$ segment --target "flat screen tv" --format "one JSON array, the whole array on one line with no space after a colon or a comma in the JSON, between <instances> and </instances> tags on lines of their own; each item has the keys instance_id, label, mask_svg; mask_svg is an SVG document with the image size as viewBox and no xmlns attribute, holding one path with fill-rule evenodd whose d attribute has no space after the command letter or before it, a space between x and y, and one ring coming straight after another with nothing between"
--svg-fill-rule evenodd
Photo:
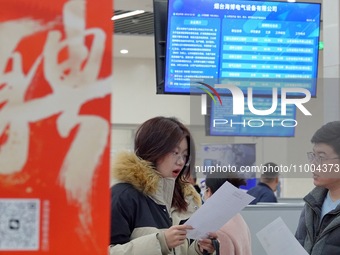
<instances>
[{"instance_id":1,"label":"flat screen tv","mask_svg":"<svg viewBox=\"0 0 340 255\"><path fill-rule=\"evenodd\" d=\"M321 4L315 3L297 3L270 1L221 0L217 1L207 0L168 0L167 5L167 18L161 18L157 14L161 8L164 16L164 1L154 0L159 9L155 9L155 30L157 85L157 94L201 94L202 90L197 86L197 81L204 82L211 85L227 83L234 83L246 93L248 87L252 87L255 94L261 96L271 94L271 88L294 87L309 89L312 97L316 97L316 82L318 67L318 50L320 27ZM229 94L227 89L218 89L219 94ZM164 35L159 36L160 29ZM164 47L157 52L159 46ZM163 8L158 2L163 2Z\"/></svg>"},{"instance_id":2,"label":"flat screen tv","mask_svg":"<svg viewBox=\"0 0 340 255\"><path fill-rule=\"evenodd\" d=\"M228 96L221 96L222 105L211 100L208 109L208 113L206 116L206 135L211 136L242 136L265 137L294 137L295 133L295 128L298 124L296 120L296 109L295 105L287 104L285 109L286 115L282 115L281 102L278 101L276 109L271 114L262 116L258 115L258 111L254 114L256 110L263 112L272 108L272 98L264 97L253 97L252 105L254 109L250 109L246 103L244 107L244 115L235 115L233 112L233 108L232 97Z\"/></svg>"}]
</instances>

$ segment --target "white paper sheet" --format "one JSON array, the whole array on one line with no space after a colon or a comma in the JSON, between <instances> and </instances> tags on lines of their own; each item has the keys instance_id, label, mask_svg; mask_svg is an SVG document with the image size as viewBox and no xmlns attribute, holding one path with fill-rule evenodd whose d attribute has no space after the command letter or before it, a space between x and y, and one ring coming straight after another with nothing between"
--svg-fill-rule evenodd
<instances>
[{"instance_id":1,"label":"white paper sheet","mask_svg":"<svg viewBox=\"0 0 340 255\"><path fill-rule=\"evenodd\" d=\"M209 232L214 232L221 228L221 227L235 215L240 212L243 208L251 202L254 198L243 191L237 188L228 182L226 182L195 212L185 224L193 227L194 229L187 232L187 238L197 239L206 238Z\"/></svg>"},{"instance_id":2,"label":"white paper sheet","mask_svg":"<svg viewBox=\"0 0 340 255\"><path fill-rule=\"evenodd\" d=\"M309 255L305 250L300 244L291 232L283 220L279 217L256 234L259 240L267 254L268 255L285 255L289 254L300 255Z\"/></svg>"}]
</instances>

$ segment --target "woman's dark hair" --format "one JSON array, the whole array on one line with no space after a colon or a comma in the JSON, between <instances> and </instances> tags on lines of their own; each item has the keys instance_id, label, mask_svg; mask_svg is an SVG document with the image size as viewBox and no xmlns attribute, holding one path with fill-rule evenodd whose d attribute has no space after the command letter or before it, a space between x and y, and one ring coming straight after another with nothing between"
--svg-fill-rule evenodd
<instances>
[{"instance_id":1,"label":"woman's dark hair","mask_svg":"<svg viewBox=\"0 0 340 255\"><path fill-rule=\"evenodd\" d=\"M340 121L334 121L326 124L316 131L311 140L312 143L324 143L332 147L335 152L340 156Z\"/></svg>"},{"instance_id":2,"label":"woman's dark hair","mask_svg":"<svg viewBox=\"0 0 340 255\"><path fill-rule=\"evenodd\" d=\"M177 118L171 117L163 117L159 116L148 120L141 125L138 129L135 136L134 149L137 156L152 163L155 168L156 166L156 162L171 152L176 148L183 138L186 138L188 143L188 153L190 161L185 164L179 175L176 179L173 198L172 202L172 206L181 211L187 210L188 205L185 200L182 188L184 184L190 175L190 164L194 164L195 160L195 148L193 140L189 131Z\"/></svg>"},{"instance_id":3,"label":"woman's dark hair","mask_svg":"<svg viewBox=\"0 0 340 255\"><path fill-rule=\"evenodd\" d=\"M207 188L209 188L212 194L214 193L227 181L233 185L238 188L242 185L246 185L246 181L244 178L240 178L237 173L225 172L227 173L220 173L214 172L216 173L208 174L206 179L205 182Z\"/></svg>"}]
</instances>

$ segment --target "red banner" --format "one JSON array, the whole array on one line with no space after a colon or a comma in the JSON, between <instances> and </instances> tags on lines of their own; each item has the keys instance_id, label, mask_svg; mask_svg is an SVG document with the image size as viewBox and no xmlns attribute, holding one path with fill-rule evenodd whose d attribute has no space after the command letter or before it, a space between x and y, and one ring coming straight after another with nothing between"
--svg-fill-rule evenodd
<instances>
[{"instance_id":1,"label":"red banner","mask_svg":"<svg viewBox=\"0 0 340 255\"><path fill-rule=\"evenodd\" d=\"M112 68L112 0L99 1L91 0L29 0L0 0L0 190L0 253L13 254L56 254L60 255L91 254L107 254L109 239L109 175L110 107Z\"/></svg>"}]
</instances>

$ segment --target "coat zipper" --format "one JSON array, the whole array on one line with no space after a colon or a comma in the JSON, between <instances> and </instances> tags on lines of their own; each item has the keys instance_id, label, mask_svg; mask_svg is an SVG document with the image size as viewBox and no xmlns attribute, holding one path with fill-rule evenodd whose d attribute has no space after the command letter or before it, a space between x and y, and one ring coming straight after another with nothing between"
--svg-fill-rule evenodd
<instances>
[{"instance_id":1,"label":"coat zipper","mask_svg":"<svg viewBox=\"0 0 340 255\"><path fill-rule=\"evenodd\" d=\"M315 245L318 241L319 240L328 233L333 230L339 227L340 225L338 225L340 224L336 225L326 231L319 232L318 235L317 237L316 235L315 241L312 243L314 243L311 249L310 254L312 254L313 249ZM338 214L334 214L335 216L336 217L340 215L340 213L336 213ZM320 227L322 224L323 218L320 223Z\"/></svg>"}]
</instances>

